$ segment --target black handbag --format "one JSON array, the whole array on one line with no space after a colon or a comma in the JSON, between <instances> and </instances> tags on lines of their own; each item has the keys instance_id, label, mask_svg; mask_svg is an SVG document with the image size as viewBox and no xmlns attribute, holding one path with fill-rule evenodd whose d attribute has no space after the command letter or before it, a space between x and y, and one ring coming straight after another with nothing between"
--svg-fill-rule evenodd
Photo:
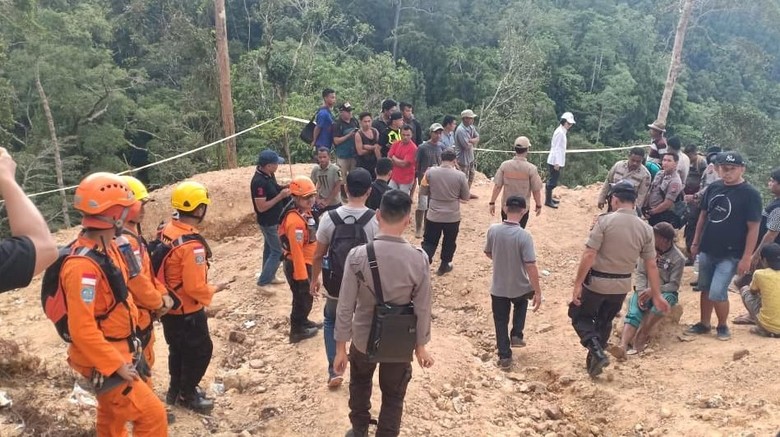
<instances>
[{"instance_id":1,"label":"black handbag","mask_svg":"<svg viewBox=\"0 0 780 437\"><path fill-rule=\"evenodd\" d=\"M412 355L417 343L417 317L414 312L414 302L404 305L394 305L384 302L378 267L373 241L366 245L369 264L373 281L376 303L366 352L370 363L405 363L413 361Z\"/></svg>"},{"instance_id":2,"label":"black handbag","mask_svg":"<svg viewBox=\"0 0 780 437\"><path fill-rule=\"evenodd\" d=\"M300 132L299 137L302 141L308 145L314 141L314 132L316 125L315 121L317 113L319 112L319 108L318 110L306 125Z\"/></svg>"}]
</instances>

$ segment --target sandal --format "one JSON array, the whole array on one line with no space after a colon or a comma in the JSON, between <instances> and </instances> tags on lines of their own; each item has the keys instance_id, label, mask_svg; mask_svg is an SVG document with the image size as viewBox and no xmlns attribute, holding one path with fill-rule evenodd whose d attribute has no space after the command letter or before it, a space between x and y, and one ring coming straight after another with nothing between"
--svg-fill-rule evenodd
<instances>
[{"instance_id":1,"label":"sandal","mask_svg":"<svg viewBox=\"0 0 780 437\"><path fill-rule=\"evenodd\" d=\"M748 314L743 314L733 319L733 324L738 325L755 325L756 321Z\"/></svg>"}]
</instances>

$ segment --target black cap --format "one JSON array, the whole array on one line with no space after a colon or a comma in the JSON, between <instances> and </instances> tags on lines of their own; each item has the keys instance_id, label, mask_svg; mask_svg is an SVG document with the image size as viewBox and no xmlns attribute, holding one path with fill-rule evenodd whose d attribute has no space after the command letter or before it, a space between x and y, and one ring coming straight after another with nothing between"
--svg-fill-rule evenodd
<instances>
[{"instance_id":1,"label":"black cap","mask_svg":"<svg viewBox=\"0 0 780 437\"><path fill-rule=\"evenodd\" d=\"M521 208L525 209L527 205L525 198L521 196L514 195L509 197L506 201L505 206L510 207L514 207Z\"/></svg>"},{"instance_id":2,"label":"black cap","mask_svg":"<svg viewBox=\"0 0 780 437\"><path fill-rule=\"evenodd\" d=\"M717 158L719 154L722 150L720 146L714 145L716 146L711 146L706 149L706 157L707 163L717 163Z\"/></svg>"},{"instance_id":3,"label":"black cap","mask_svg":"<svg viewBox=\"0 0 780 437\"><path fill-rule=\"evenodd\" d=\"M634 186L631 182L623 180L613 184L612 183L609 192L609 196L617 193L629 193L635 195L637 194L636 188Z\"/></svg>"},{"instance_id":4,"label":"black cap","mask_svg":"<svg viewBox=\"0 0 780 437\"><path fill-rule=\"evenodd\" d=\"M351 112L353 108L349 102L344 102L338 107L339 111L344 111Z\"/></svg>"},{"instance_id":5,"label":"black cap","mask_svg":"<svg viewBox=\"0 0 780 437\"><path fill-rule=\"evenodd\" d=\"M397 106L397 102L395 100L391 99L387 99L382 102L382 112L387 111Z\"/></svg>"},{"instance_id":6,"label":"black cap","mask_svg":"<svg viewBox=\"0 0 780 437\"><path fill-rule=\"evenodd\" d=\"M719 154L717 159L717 163L721 165L729 165L744 166L745 163L742 157L738 152L734 151L727 151Z\"/></svg>"},{"instance_id":7,"label":"black cap","mask_svg":"<svg viewBox=\"0 0 780 437\"><path fill-rule=\"evenodd\" d=\"M401 112L400 112L397 111L390 114L390 121L398 120L403 118L403 116Z\"/></svg>"},{"instance_id":8,"label":"black cap","mask_svg":"<svg viewBox=\"0 0 780 437\"><path fill-rule=\"evenodd\" d=\"M348 173L346 180L347 189L351 192L365 192L372 184L372 178L370 172L364 168L358 167Z\"/></svg>"}]
</instances>

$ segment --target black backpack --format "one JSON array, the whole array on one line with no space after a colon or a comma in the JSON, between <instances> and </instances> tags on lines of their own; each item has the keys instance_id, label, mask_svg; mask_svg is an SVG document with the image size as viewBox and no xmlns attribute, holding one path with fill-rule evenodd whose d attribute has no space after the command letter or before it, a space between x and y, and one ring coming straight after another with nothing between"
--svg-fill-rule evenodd
<instances>
[{"instance_id":1,"label":"black backpack","mask_svg":"<svg viewBox=\"0 0 780 437\"><path fill-rule=\"evenodd\" d=\"M71 256L77 256L88 257L98 264L110 287L114 296L114 304L104 315L96 316L97 324L106 319L119 304L126 304L128 292L121 270L112 262L108 256L86 247L79 248L74 251L71 243L59 249L58 257L54 263L46 269L42 280L41 293L41 302L44 313L54 325L60 337L66 342L71 343L72 338L69 332L66 296L60 285L60 274L65 261Z\"/></svg>"},{"instance_id":2,"label":"black backpack","mask_svg":"<svg viewBox=\"0 0 780 437\"><path fill-rule=\"evenodd\" d=\"M323 263L322 273L323 277L323 284L329 295L333 297L338 297L345 267L346 258L352 248L368 243L368 239L364 227L374 218L375 212L369 209L359 218L350 215L343 220L336 210L332 210L327 213L335 226L327 253L327 262ZM352 219L348 222L344 220Z\"/></svg>"}]
</instances>

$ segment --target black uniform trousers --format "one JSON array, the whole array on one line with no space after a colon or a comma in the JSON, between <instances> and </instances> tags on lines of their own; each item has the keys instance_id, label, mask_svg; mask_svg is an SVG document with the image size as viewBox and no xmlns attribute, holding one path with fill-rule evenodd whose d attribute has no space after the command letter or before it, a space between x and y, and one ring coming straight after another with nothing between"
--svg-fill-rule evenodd
<instances>
[{"instance_id":1,"label":"black uniform trousers","mask_svg":"<svg viewBox=\"0 0 780 437\"><path fill-rule=\"evenodd\" d=\"M430 221L426 217L423 240L421 246L428 256L430 262L432 262L435 253L440 240L443 237L441 256L442 263L445 264L452 262L457 245L457 238L459 231L460 221L452 223L442 223Z\"/></svg>"},{"instance_id":2,"label":"black uniform trousers","mask_svg":"<svg viewBox=\"0 0 780 437\"><path fill-rule=\"evenodd\" d=\"M170 376L170 388L185 395L193 393L207 370L212 357L213 345L209 332L206 312L202 309L193 313L184 315L166 315L161 318L165 339L169 348L168 364Z\"/></svg>"},{"instance_id":3,"label":"black uniform trousers","mask_svg":"<svg viewBox=\"0 0 780 437\"><path fill-rule=\"evenodd\" d=\"M611 333L613 320L622 307L626 294L601 294L594 292L583 286L579 307L570 302L568 314L572 321L572 325L580 338L583 346L587 347L593 338L597 339L602 347L606 346Z\"/></svg>"},{"instance_id":4,"label":"black uniform trousers","mask_svg":"<svg viewBox=\"0 0 780 437\"><path fill-rule=\"evenodd\" d=\"M291 259L284 259L284 272L292 293L292 306L290 316L290 320L291 332L299 332L303 330L313 305L313 298L309 291L309 280L294 280L293 275L294 266ZM307 265L307 277L311 277L311 265Z\"/></svg>"}]
</instances>

